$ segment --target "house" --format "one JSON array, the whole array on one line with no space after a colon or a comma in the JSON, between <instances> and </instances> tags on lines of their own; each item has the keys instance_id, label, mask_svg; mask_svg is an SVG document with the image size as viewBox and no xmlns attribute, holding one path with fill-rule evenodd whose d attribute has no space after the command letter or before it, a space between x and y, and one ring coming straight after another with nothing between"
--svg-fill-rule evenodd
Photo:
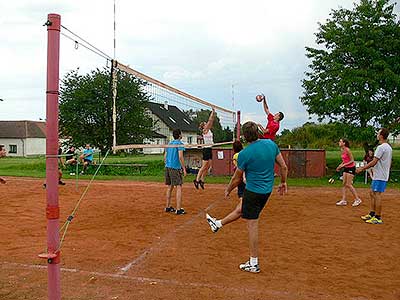
<instances>
[{"instance_id":1,"label":"house","mask_svg":"<svg viewBox=\"0 0 400 300\"><path fill-rule=\"evenodd\" d=\"M46 153L46 133L45 135L46 127L45 122L29 121L25 120L23 121L0 121L0 144L5 146L8 156L18 156L43 155Z\"/></svg>"},{"instance_id":2,"label":"house","mask_svg":"<svg viewBox=\"0 0 400 300\"><path fill-rule=\"evenodd\" d=\"M186 144L193 144L197 143L197 135L198 129L195 123L189 119L187 115L177 107L172 105L149 102L148 105L148 111L155 125L154 128L154 134L151 139L144 139L143 144L152 144L157 145L168 144L173 138L172 133L174 129L180 129L182 132L182 142ZM161 148L146 148L142 151L146 154L150 154L163 153L165 149Z\"/></svg>"}]
</instances>

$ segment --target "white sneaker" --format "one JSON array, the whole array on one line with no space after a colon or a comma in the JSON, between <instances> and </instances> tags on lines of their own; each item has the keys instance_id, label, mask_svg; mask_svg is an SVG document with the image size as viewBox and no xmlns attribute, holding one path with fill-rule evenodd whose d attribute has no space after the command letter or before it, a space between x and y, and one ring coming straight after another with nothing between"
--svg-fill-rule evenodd
<instances>
[{"instance_id":1,"label":"white sneaker","mask_svg":"<svg viewBox=\"0 0 400 300\"><path fill-rule=\"evenodd\" d=\"M355 199L353 203L352 204L353 207L359 206L362 202L362 200L360 199Z\"/></svg>"},{"instance_id":2,"label":"white sneaker","mask_svg":"<svg viewBox=\"0 0 400 300\"><path fill-rule=\"evenodd\" d=\"M209 214L206 214L206 219L208 223L209 224L212 231L212 232L216 233L219 229L219 228L216 223L216 218L211 217Z\"/></svg>"},{"instance_id":3,"label":"white sneaker","mask_svg":"<svg viewBox=\"0 0 400 300\"><path fill-rule=\"evenodd\" d=\"M72 176L75 176L75 173L72 172L68 175Z\"/></svg>"},{"instance_id":4,"label":"white sneaker","mask_svg":"<svg viewBox=\"0 0 400 300\"><path fill-rule=\"evenodd\" d=\"M343 199L337 202L336 203L337 206L346 206L347 205L347 201Z\"/></svg>"},{"instance_id":5,"label":"white sneaker","mask_svg":"<svg viewBox=\"0 0 400 300\"><path fill-rule=\"evenodd\" d=\"M258 265L256 265L252 266L249 261L248 261L244 263L239 265L239 267L241 270L253 273L259 273L260 271L260 269Z\"/></svg>"}]
</instances>

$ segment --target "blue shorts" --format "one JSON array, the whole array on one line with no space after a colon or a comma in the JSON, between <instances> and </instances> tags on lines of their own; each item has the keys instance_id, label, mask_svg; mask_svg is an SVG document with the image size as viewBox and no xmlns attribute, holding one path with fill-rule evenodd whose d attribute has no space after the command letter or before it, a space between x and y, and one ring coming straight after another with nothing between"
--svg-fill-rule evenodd
<instances>
[{"instance_id":1,"label":"blue shorts","mask_svg":"<svg viewBox=\"0 0 400 300\"><path fill-rule=\"evenodd\" d=\"M374 192L384 192L386 188L387 185L387 181L379 180L372 180L371 189Z\"/></svg>"}]
</instances>

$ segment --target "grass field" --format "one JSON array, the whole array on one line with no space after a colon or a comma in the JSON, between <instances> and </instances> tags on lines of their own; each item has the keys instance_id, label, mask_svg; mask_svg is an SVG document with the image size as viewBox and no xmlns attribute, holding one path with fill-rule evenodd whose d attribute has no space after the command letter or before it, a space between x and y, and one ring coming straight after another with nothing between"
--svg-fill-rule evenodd
<instances>
[{"instance_id":1,"label":"grass field","mask_svg":"<svg viewBox=\"0 0 400 300\"><path fill-rule=\"evenodd\" d=\"M141 163L149 165L139 173L138 169L119 167L118 168L108 167L106 171L101 169L97 176L98 179L107 180L126 180L164 182L164 167L162 155L140 155L118 156L109 155L106 159L104 163L113 164L124 164ZM43 156L41 157L31 157L27 158L15 157L7 157L0 160L0 176L30 177L41 178L45 178L45 160ZM289 178L289 184L295 186L321 186L328 185L327 178L333 175L336 167L340 162L340 154L339 150L330 150L326 152L327 177L323 178ZM392 182L393 187L400 187L400 153L400 149L394 149L393 154L393 159L392 172L393 176L398 182ZM220 183L224 184L228 182L230 178L229 176L209 176L206 180L210 183ZM355 160L362 160L365 152L361 149L352 149ZM102 158L98 154L95 158L97 165L90 168L89 174L83 177L88 180L90 174L94 173ZM74 179L75 176L69 176L69 170L63 170L63 178L68 179ZM364 187L362 176L359 176L356 182L356 186ZM185 182L191 182L195 175L188 175Z\"/></svg>"}]
</instances>

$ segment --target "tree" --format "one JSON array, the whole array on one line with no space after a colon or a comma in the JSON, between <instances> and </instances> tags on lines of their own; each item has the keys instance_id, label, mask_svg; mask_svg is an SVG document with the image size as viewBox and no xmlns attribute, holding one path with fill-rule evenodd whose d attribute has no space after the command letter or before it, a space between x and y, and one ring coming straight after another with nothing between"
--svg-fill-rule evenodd
<instances>
[{"instance_id":1,"label":"tree","mask_svg":"<svg viewBox=\"0 0 400 300\"><path fill-rule=\"evenodd\" d=\"M97 69L85 75L78 74L78 70L71 71L65 75L61 84L60 107L60 118L59 122L61 134L69 138L71 143L78 146L89 143L97 147L103 152L112 147L113 142L112 131L113 133L111 84L110 70L106 69L101 70ZM146 104L149 100L148 96L140 90L140 85L143 84L140 80L130 75L123 72L117 72L117 97L116 101L117 119L117 144L125 144L142 143L144 137L151 137L152 122L151 118L145 113L146 109Z\"/></svg>"},{"instance_id":2,"label":"tree","mask_svg":"<svg viewBox=\"0 0 400 300\"><path fill-rule=\"evenodd\" d=\"M400 96L399 92L400 82L400 26L393 11L395 4L389 4L389 0L361 0L359 4L355 4L353 11L341 8L332 12L326 24L320 25L319 31L316 35L316 43L322 48L318 49L306 47L307 57L311 59L310 71L306 72L307 79L301 81L305 90L301 100L310 114L315 114L320 122L325 119L340 121L344 123L365 127L369 124L388 127L394 130L400 130L400 124L395 121L400 115Z\"/></svg>"}]
</instances>

